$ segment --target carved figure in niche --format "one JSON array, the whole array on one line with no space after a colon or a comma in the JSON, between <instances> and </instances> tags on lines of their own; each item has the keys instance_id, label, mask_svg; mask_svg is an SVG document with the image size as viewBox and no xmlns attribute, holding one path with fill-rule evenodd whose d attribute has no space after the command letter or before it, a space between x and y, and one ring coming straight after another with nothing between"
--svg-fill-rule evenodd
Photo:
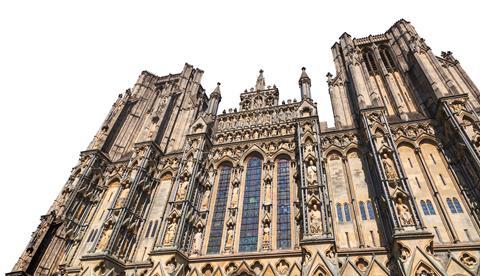
<instances>
[{"instance_id":1,"label":"carved figure in niche","mask_svg":"<svg viewBox=\"0 0 480 276\"><path fill-rule=\"evenodd\" d=\"M271 233L270 224L268 220L266 222L265 220L263 231L263 242L268 248L268 246L270 243L270 231Z\"/></svg>"},{"instance_id":2,"label":"carved figure in niche","mask_svg":"<svg viewBox=\"0 0 480 276\"><path fill-rule=\"evenodd\" d=\"M208 204L211 191L210 188L207 188L203 196L201 204L201 211L207 210L208 208Z\"/></svg>"},{"instance_id":3,"label":"carved figure in niche","mask_svg":"<svg viewBox=\"0 0 480 276\"><path fill-rule=\"evenodd\" d=\"M396 171L395 166L393 162L389 157L387 153L383 153L382 156L382 164L384 168L386 176L388 180L394 180L398 178L397 172Z\"/></svg>"},{"instance_id":4,"label":"carved figure in niche","mask_svg":"<svg viewBox=\"0 0 480 276\"><path fill-rule=\"evenodd\" d=\"M403 261L405 261L409 256L410 258L410 250L406 247L403 245L399 243L398 245L399 247L399 258Z\"/></svg>"},{"instance_id":5,"label":"carved figure in niche","mask_svg":"<svg viewBox=\"0 0 480 276\"><path fill-rule=\"evenodd\" d=\"M263 104L263 101L261 97L259 96L255 98L254 103L254 108L261 108Z\"/></svg>"},{"instance_id":6,"label":"carved figure in niche","mask_svg":"<svg viewBox=\"0 0 480 276\"><path fill-rule=\"evenodd\" d=\"M314 156L314 152L312 143L311 142L307 142L305 146L305 154L303 155L308 156L310 154Z\"/></svg>"},{"instance_id":7,"label":"carved figure in niche","mask_svg":"<svg viewBox=\"0 0 480 276\"><path fill-rule=\"evenodd\" d=\"M226 241L226 245L225 246L227 250L231 249L233 246L233 238L234 234L233 225L229 224L231 225L228 225Z\"/></svg>"},{"instance_id":8,"label":"carved figure in niche","mask_svg":"<svg viewBox=\"0 0 480 276\"><path fill-rule=\"evenodd\" d=\"M202 241L202 228L198 227L193 239L192 250L192 254L196 255L200 253L201 249Z\"/></svg>"},{"instance_id":9,"label":"carved figure in niche","mask_svg":"<svg viewBox=\"0 0 480 276\"><path fill-rule=\"evenodd\" d=\"M119 197L116 203L115 208L119 208L124 206L125 202L129 192L130 188L130 184L128 182L124 185L124 189L121 192Z\"/></svg>"},{"instance_id":10,"label":"carved figure in niche","mask_svg":"<svg viewBox=\"0 0 480 276\"><path fill-rule=\"evenodd\" d=\"M181 184L180 185L177 195L177 200L184 200L186 196L189 181L188 180L188 176L184 176L184 178Z\"/></svg>"},{"instance_id":11,"label":"carved figure in niche","mask_svg":"<svg viewBox=\"0 0 480 276\"><path fill-rule=\"evenodd\" d=\"M158 117L154 117L150 123L149 126L147 126L145 130L146 132L146 138L149 139L153 138L154 135L158 126Z\"/></svg>"},{"instance_id":12,"label":"carved figure in niche","mask_svg":"<svg viewBox=\"0 0 480 276\"><path fill-rule=\"evenodd\" d=\"M321 222L321 214L317 204L313 204L311 207L309 216L310 224L310 233L316 235L322 234L321 233L322 229Z\"/></svg>"},{"instance_id":13,"label":"carved figure in niche","mask_svg":"<svg viewBox=\"0 0 480 276\"><path fill-rule=\"evenodd\" d=\"M272 187L271 183L272 179L268 170L264 179L265 183L265 204L267 205L271 204L272 200L271 198L272 194Z\"/></svg>"},{"instance_id":14,"label":"carved figure in niche","mask_svg":"<svg viewBox=\"0 0 480 276\"><path fill-rule=\"evenodd\" d=\"M404 203L403 197L399 196L398 196L396 200L396 209L400 219L402 225L408 226L409 225L413 225L413 218L408 206Z\"/></svg>"},{"instance_id":15,"label":"carved figure in niche","mask_svg":"<svg viewBox=\"0 0 480 276\"><path fill-rule=\"evenodd\" d=\"M166 231L164 241L164 245L170 245L173 243L173 239L174 239L177 226L177 218L175 217L173 217L171 222L168 226Z\"/></svg>"},{"instance_id":16,"label":"carved figure in niche","mask_svg":"<svg viewBox=\"0 0 480 276\"><path fill-rule=\"evenodd\" d=\"M234 186L232 191L231 208L237 208L238 204L239 194L239 188L237 184L239 183L235 182L233 184Z\"/></svg>"},{"instance_id":17,"label":"carved figure in niche","mask_svg":"<svg viewBox=\"0 0 480 276\"><path fill-rule=\"evenodd\" d=\"M266 105L269 106L273 106L274 102L274 98L272 97L268 97L266 100Z\"/></svg>"},{"instance_id":18,"label":"carved figure in niche","mask_svg":"<svg viewBox=\"0 0 480 276\"><path fill-rule=\"evenodd\" d=\"M313 161L314 160L309 160L309 163L307 167L307 184L310 186L315 185L317 182L317 169Z\"/></svg>"},{"instance_id":19,"label":"carved figure in niche","mask_svg":"<svg viewBox=\"0 0 480 276\"><path fill-rule=\"evenodd\" d=\"M288 263L284 260L281 260L277 265L277 271L281 274L286 274L288 271L289 267Z\"/></svg>"},{"instance_id":20,"label":"carved figure in niche","mask_svg":"<svg viewBox=\"0 0 480 276\"><path fill-rule=\"evenodd\" d=\"M249 110L250 108L250 102L249 100L245 100L242 104L242 109L245 110Z\"/></svg>"},{"instance_id":21,"label":"carved figure in niche","mask_svg":"<svg viewBox=\"0 0 480 276\"><path fill-rule=\"evenodd\" d=\"M193 170L193 162L192 158L188 158L188 159L185 166L185 172L187 172L190 176Z\"/></svg>"},{"instance_id":22,"label":"carved figure in niche","mask_svg":"<svg viewBox=\"0 0 480 276\"><path fill-rule=\"evenodd\" d=\"M97 247L98 250L102 251L106 249L109 239L113 231L113 224L109 219L104 225L104 230L101 237Z\"/></svg>"},{"instance_id":23,"label":"carved figure in niche","mask_svg":"<svg viewBox=\"0 0 480 276\"><path fill-rule=\"evenodd\" d=\"M307 123L303 125L303 131L306 132L311 132L312 130L311 125L308 123Z\"/></svg>"}]
</instances>

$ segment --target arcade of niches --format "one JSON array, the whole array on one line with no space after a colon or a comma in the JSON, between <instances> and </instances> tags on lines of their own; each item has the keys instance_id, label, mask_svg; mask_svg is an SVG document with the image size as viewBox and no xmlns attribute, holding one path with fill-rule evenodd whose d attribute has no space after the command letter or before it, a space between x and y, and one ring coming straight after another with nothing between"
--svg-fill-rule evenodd
<instances>
[{"instance_id":1,"label":"arcade of niches","mask_svg":"<svg viewBox=\"0 0 480 276\"><path fill-rule=\"evenodd\" d=\"M408 21L400 20L383 34L355 39L345 32L332 47L336 75L327 74L335 125L331 127L320 121L311 94L311 80L303 67L298 83L300 90L300 100L279 101L279 88L266 84L263 71L259 72L255 86L241 93L239 106L222 112L217 111L221 98L220 82L208 96L200 83L203 71L186 63L181 72L160 77L144 71L134 86L119 96L86 151L81 152L79 161L58 197L41 221L20 258L8 275L300 275L478 275L480 252L479 220L480 178L480 92L450 51L436 56Z\"/></svg>"}]
</instances>

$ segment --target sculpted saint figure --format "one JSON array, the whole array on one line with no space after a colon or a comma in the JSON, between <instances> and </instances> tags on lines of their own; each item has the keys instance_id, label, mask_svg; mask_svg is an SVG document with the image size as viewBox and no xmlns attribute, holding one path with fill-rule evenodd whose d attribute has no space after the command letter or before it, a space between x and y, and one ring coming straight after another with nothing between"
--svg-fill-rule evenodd
<instances>
[{"instance_id":1,"label":"sculpted saint figure","mask_svg":"<svg viewBox=\"0 0 480 276\"><path fill-rule=\"evenodd\" d=\"M233 237L234 233L233 226L228 226L226 241L226 248L228 249L232 248L233 244Z\"/></svg>"},{"instance_id":2,"label":"sculpted saint figure","mask_svg":"<svg viewBox=\"0 0 480 276\"><path fill-rule=\"evenodd\" d=\"M239 189L238 185L235 185L232 191L232 197L231 204L231 208L236 208L238 203L239 195Z\"/></svg>"},{"instance_id":3,"label":"sculpted saint figure","mask_svg":"<svg viewBox=\"0 0 480 276\"><path fill-rule=\"evenodd\" d=\"M123 207L127 197L130 189L130 185L127 184L123 190L122 190L118 199L116 203L115 208L118 208Z\"/></svg>"},{"instance_id":4,"label":"sculpted saint figure","mask_svg":"<svg viewBox=\"0 0 480 276\"><path fill-rule=\"evenodd\" d=\"M269 223L265 223L264 225L263 234L263 242L268 244L269 242L270 244L270 227Z\"/></svg>"},{"instance_id":5,"label":"sculpted saint figure","mask_svg":"<svg viewBox=\"0 0 480 276\"><path fill-rule=\"evenodd\" d=\"M172 220L172 222L168 225L165 236L164 240L164 244L167 245L171 245L175 236L175 234L177 226L177 219L175 216Z\"/></svg>"},{"instance_id":6,"label":"sculpted saint figure","mask_svg":"<svg viewBox=\"0 0 480 276\"><path fill-rule=\"evenodd\" d=\"M271 183L266 183L265 186L265 204L271 204L271 195L272 191L271 187Z\"/></svg>"},{"instance_id":7,"label":"sculpted saint figure","mask_svg":"<svg viewBox=\"0 0 480 276\"><path fill-rule=\"evenodd\" d=\"M191 158L189 158L185 166L185 171L189 173L190 174L192 173L193 167L193 162Z\"/></svg>"},{"instance_id":8,"label":"sculpted saint figure","mask_svg":"<svg viewBox=\"0 0 480 276\"><path fill-rule=\"evenodd\" d=\"M195 232L192 248L192 253L195 254L199 254L201 250L202 238L202 229L200 228L198 228L196 234Z\"/></svg>"},{"instance_id":9,"label":"sculpted saint figure","mask_svg":"<svg viewBox=\"0 0 480 276\"><path fill-rule=\"evenodd\" d=\"M320 234L322 229L321 224L321 214L316 203L312 207L312 208L310 211L310 232L313 234Z\"/></svg>"},{"instance_id":10,"label":"sculpted saint figure","mask_svg":"<svg viewBox=\"0 0 480 276\"><path fill-rule=\"evenodd\" d=\"M184 177L184 179L182 183L180 185L177 195L177 199L180 200L184 200L187 192L188 182L189 184L188 177Z\"/></svg>"},{"instance_id":11,"label":"sculpted saint figure","mask_svg":"<svg viewBox=\"0 0 480 276\"><path fill-rule=\"evenodd\" d=\"M395 169L394 165L392 161L385 152L382 156L382 163L388 180L393 180L397 178L397 173Z\"/></svg>"},{"instance_id":12,"label":"sculpted saint figure","mask_svg":"<svg viewBox=\"0 0 480 276\"><path fill-rule=\"evenodd\" d=\"M313 146L309 141L305 146L305 153L304 155L306 156L310 154L314 155Z\"/></svg>"},{"instance_id":13,"label":"sculpted saint figure","mask_svg":"<svg viewBox=\"0 0 480 276\"><path fill-rule=\"evenodd\" d=\"M102 236L98 244L98 250L102 250L106 249L108 242L113 230L113 226L112 223L108 222L104 225L104 230L102 234Z\"/></svg>"},{"instance_id":14,"label":"sculpted saint figure","mask_svg":"<svg viewBox=\"0 0 480 276\"><path fill-rule=\"evenodd\" d=\"M317 182L317 169L313 162L313 160L309 160L309 163L307 169L307 182L309 186L311 185L315 185Z\"/></svg>"},{"instance_id":15,"label":"sculpted saint figure","mask_svg":"<svg viewBox=\"0 0 480 276\"><path fill-rule=\"evenodd\" d=\"M403 198L401 197L397 197L396 208L401 221L402 225L412 225L413 223L413 219L409 209L407 205L403 202Z\"/></svg>"},{"instance_id":16,"label":"sculpted saint figure","mask_svg":"<svg viewBox=\"0 0 480 276\"><path fill-rule=\"evenodd\" d=\"M201 209L202 211L208 209L208 205L210 194L211 192L209 188L207 188L203 196L201 205Z\"/></svg>"},{"instance_id":17,"label":"sculpted saint figure","mask_svg":"<svg viewBox=\"0 0 480 276\"><path fill-rule=\"evenodd\" d=\"M98 148L101 144L102 143L106 140L107 134L107 128L102 128L101 132L97 135L95 137L95 141L93 147L94 148Z\"/></svg>"}]
</instances>

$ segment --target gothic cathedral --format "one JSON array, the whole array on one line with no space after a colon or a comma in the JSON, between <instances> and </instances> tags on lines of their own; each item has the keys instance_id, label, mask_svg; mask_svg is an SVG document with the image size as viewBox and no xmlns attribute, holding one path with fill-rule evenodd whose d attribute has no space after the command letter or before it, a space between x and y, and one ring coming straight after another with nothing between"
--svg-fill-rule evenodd
<instances>
[{"instance_id":1,"label":"gothic cathedral","mask_svg":"<svg viewBox=\"0 0 480 276\"><path fill-rule=\"evenodd\" d=\"M332 47L336 73L327 75L335 126L329 127L317 117L317 104L311 99L311 80L303 67L299 80L300 99L279 102L279 88L267 84L261 70L254 87L241 93L239 107L217 113L221 95L220 84L207 96L201 84L203 71L186 64L181 72L160 77L145 71L141 73L136 84L118 97L87 150L83 151L63 189L41 221L10 275L140 275L144 276L187 275L478 275L480 254L480 92L450 51L436 56L410 23L401 19L383 34L354 39L345 32Z\"/></svg>"}]
</instances>

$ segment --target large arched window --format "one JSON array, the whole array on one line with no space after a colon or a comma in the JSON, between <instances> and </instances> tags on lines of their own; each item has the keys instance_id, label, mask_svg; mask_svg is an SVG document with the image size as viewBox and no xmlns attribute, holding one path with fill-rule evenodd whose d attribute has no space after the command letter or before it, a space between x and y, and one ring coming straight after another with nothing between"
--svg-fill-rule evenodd
<instances>
[{"instance_id":1,"label":"large arched window","mask_svg":"<svg viewBox=\"0 0 480 276\"><path fill-rule=\"evenodd\" d=\"M368 71L371 74L373 74L377 72L377 68L373 54L373 52L371 51L367 51L363 53L363 58Z\"/></svg>"},{"instance_id":2,"label":"large arched window","mask_svg":"<svg viewBox=\"0 0 480 276\"><path fill-rule=\"evenodd\" d=\"M393 58L389 49L385 47L384 47L379 50L382 61L385 66L386 70L390 70L395 68L395 64Z\"/></svg>"},{"instance_id":3,"label":"large arched window","mask_svg":"<svg viewBox=\"0 0 480 276\"><path fill-rule=\"evenodd\" d=\"M421 200L420 203L421 207L423 211L424 215L429 215L429 211L426 204L424 200Z\"/></svg>"},{"instance_id":4,"label":"large arched window","mask_svg":"<svg viewBox=\"0 0 480 276\"><path fill-rule=\"evenodd\" d=\"M252 252L257 251L259 215L261 182L262 164L262 160L255 156L250 158L247 165L244 195L243 202L242 217L240 234L239 252Z\"/></svg>"},{"instance_id":5,"label":"large arched window","mask_svg":"<svg viewBox=\"0 0 480 276\"><path fill-rule=\"evenodd\" d=\"M219 177L217 194L211 227L209 240L207 250L207 254L215 253L219 253L223 234L224 222L229 186L230 183L231 167L227 165L223 165L220 170L220 175Z\"/></svg>"},{"instance_id":6,"label":"large arched window","mask_svg":"<svg viewBox=\"0 0 480 276\"><path fill-rule=\"evenodd\" d=\"M453 202L456 210L458 214L459 213L463 213L463 210L458 200L456 199L458 198L453 198Z\"/></svg>"},{"instance_id":7,"label":"large arched window","mask_svg":"<svg viewBox=\"0 0 480 276\"><path fill-rule=\"evenodd\" d=\"M432 203L430 200L427 200L426 202L429 212L430 215L434 215L436 214Z\"/></svg>"},{"instance_id":8,"label":"large arched window","mask_svg":"<svg viewBox=\"0 0 480 276\"><path fill-rule=\"evenodd\" d=\"M290 185L289 164L289 160L285 159L280 159L277 163L277 209L277 247L280 249L291 248L291 234L290 211Z\"/></svg>"},{"instance_id":9,"label":"large arched window","mask_svg":"<svg viewBox=\"0 0 480 276\"><path fill-rule=\"evenodd\" d=\"M458 213L457 212L453 203L451 199L449 198L446 199L447 203L447 204L452 214Z\"/></svg>"}]
</instances>

